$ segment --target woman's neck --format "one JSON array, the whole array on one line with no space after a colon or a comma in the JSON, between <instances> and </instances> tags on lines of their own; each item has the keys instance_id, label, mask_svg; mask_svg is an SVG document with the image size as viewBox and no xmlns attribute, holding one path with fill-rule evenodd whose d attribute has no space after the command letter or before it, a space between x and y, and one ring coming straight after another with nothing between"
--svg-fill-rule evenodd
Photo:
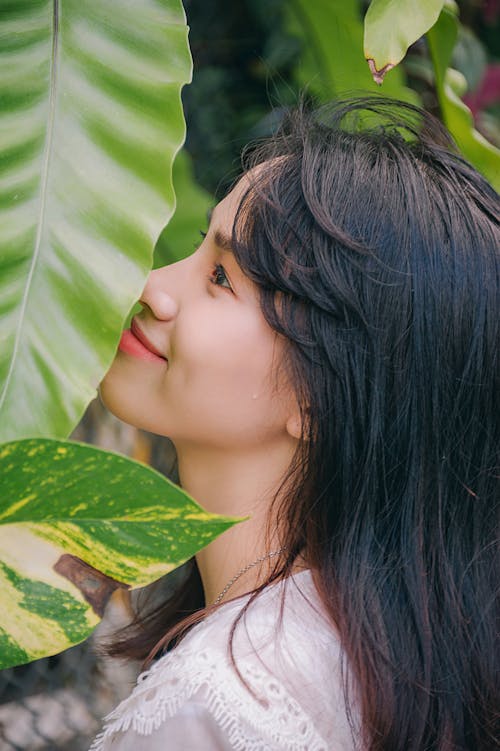
<instances>
[{"instance_id":1,"label":"woman's neck","mask_svg":"<svg viewBox=\"0 0 500 751\"><path fill-rule=\"evenodd\" d=\"M277 526L273 521L273 502L292 459L295 446L292 441L284 441L279 446L258 448L242 451L200 450L192 446L176 446L177 450L180 482L183 488L207 510L214 513L238 517L250 517L226 531L196 555L207 604L213 603L230 579L250 563L281 547L281 541ZM278 560L274 557L266 559L240 576L231 588L228 598L249 591L264 580Z\"/></svg>"}]
</instances>

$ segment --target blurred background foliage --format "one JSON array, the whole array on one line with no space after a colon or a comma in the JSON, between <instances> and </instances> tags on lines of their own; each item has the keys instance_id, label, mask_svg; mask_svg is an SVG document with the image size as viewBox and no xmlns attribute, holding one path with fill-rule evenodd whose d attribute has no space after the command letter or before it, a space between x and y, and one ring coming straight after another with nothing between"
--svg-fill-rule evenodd
<instances>
[{"instance_id":1,"label":"blurred background foliage","mask_svg":"<svg viewBox=\"0 0 500 751\"><path fill-rule=\"evenodd\" d=\"M323 101L349 91L376 91L422 104L431 113L442 118L434 72L425 36L412 45L402 63L387 74L382 88L374 85L363 55L363 17L370 2L365 0L241 0L237 3L227 0L185 0L194 65L193 83L182 92L188 129L184 153L174 169L178 208L175 217L159 239L156 265L188 255L199 240L199 230L206 228L206 209L222 196L239 172L241 150L248 142L271 133L281 119L286 108L295 104L303 90ZM473 115L476 129L493 145L500 147L500 0L458 0L459 26L451 61L458 89Z\"/></svg>"}]
</instances>

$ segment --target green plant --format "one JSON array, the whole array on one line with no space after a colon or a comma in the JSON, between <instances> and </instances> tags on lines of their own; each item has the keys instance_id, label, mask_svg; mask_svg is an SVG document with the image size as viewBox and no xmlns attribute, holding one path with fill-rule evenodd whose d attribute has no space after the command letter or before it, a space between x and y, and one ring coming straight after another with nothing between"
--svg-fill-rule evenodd
<instances>
[{"instance_id":1,"label":"green plant","mask_svg":"<svg viewBox=\"0 0 500 751\"><path fill-rule=\"evenodd\" d=\"M200 231L205 230L208 220L208 213L214 202L214 198L197 183L194 177L191 157L184 148L177 156L173 168L173 181L177 197L177 204L175 212L171 220L161 233L155 248L154 263L155 267L178 261L187 256L200 241Z\"/></svg>"},{"instance_id":2,"label":"green plant","mask_svg":"<svg viewBox=\"0 0 500 751\"><path fill-rule=\"evenodd\" d=\"M436 23L444 4L444 0L397 0L372 0L365 15L364 30L364 53L371 73L376 83L381 85L387 72L395 67L404 57L410 45L414 43Z\"/></svg>"},{"instance_id":3,"label":"green plant","mask_svg":"<svg viewBox=\"0 0 500 751\"><path fill-rule=\"evenodd\" d=\"M360 0L342 3L333 3L328 0L318 0L311 2L304 0L294 0L288 6L288 27L291 33L301 41L302 53L297 64L295 75L298 84L315 95L319 100L324 101L354 92L375 93L378 88L367 67L362 53L363 45L363 25ZM397 69L386 84L386 92L388 96L417 103L419 96L405 85L403 72Z\"/></svg>"},{"instance_id":4,"label":"green plant","mask_svg":"<svg viewBox=\"0 0 500 751\"><path fill-rule=\"evenodd\" d=\"M371 0L365 19L364 49L366 58L375 81L380 84L386 81L385 77L403 58L409 46L425 33L429 50L434 83L439 103L442 119L463 153L496 189L500 191L500 151L475 129L472 114L461 98L467 90L467 83L464 77L450 66L459 28L458 7L454 0L426 0L416 3L412 0L395 1L391 0Z\"/></svg>"},{"instance_id":5,"label":"green plant","mask_svg":"<svg viewBox=\"0 0 500 751\"><path fill-rule=\"evenodd\" d=\"M98 622L109 598L115 590L145 585L174 569L236 521L206 512L181 490L152 469L117 454L74 442L45 439L26 439L0 445L1 508L0 513L0 590L2 594L2 611L0 617L0 669L58 652L86 638Z\"/></svg>"},{"instance_id":6,"label":"green plant","mask_svg":"<svg viewBox=\"0 0 500 751\"><path fill-rule=\"evenodd\" d=\"M2 9L0 84L1 167L2 171L0 245L1 346L0 351L0 440L38 436L66 438L95 394L95 387L112 361L126 314L140 293L151 265L155 241L175 208L171 177L173 159L184 138L185 128L180 100L180 87L191 78L191 65L181 0L144 1L137 5L117 0L22 0Z\"/></svg>"},{"instance_id":7,"label":"green plant","mask_svg":"<svg viewBox=\"0 0 500 751\"><path fill-rule=\"evenodd\" d=\"M467 83L464 77L450 66L453 50L457 39L459 24L456 3L447 3L443 9L436 24L426 34L435 77L435 84L443 120L455 139L462 152L491 183L496 189L500 191L500 150L490 143L474 126L472 113L461 98L467 89Z\"/></svg>"},{"instance_id":8,"label":"green plant","mask_svg":"<svg viewBox=\"0 0 500 751\"><path fill-rule=\"evenodd\" d=\"M56 652L83 639L96 624L113 589L145 584L183 562L235 521L205 513L193 500L155 472L127 459L83 445L46 439L65 438L76 425L113 357L127 312L139 295L152 264L154 244L173 211L172 162L184 138L185 128L180 99L180 87L191 78L191 64L184 13L180 0L145 0L138 4L115 0L19 0L3 6L0 28L0 129L1 137L0 230L0 441L0 484L0 572L2 599L0 622L0 666L4 667Z\"/></svg>"}]
</instances>

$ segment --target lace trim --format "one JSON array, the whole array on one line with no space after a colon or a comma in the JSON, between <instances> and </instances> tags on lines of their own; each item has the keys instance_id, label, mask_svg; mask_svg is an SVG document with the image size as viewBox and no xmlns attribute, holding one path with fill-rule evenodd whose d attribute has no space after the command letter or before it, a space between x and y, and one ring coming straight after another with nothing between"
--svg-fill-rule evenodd
<instances>
[{"instance_id":1,"label":"lace trim","mask_svg":"<svg viewBox=\"0 0 500 751\"><path fill-rule=\"evenodd\" d=\"M174 716L187 701L202 691L202 701L226 735L235 751L262 751L266 749L285 749L289 751L328 751L325 741L317 733L310 718L282 684L271 674L248 660L238 662L238 668L255 695L250 692L238 677L231 663L216 651L207 649L194 650L183 644L161 659L148 671L141 675L132 694L108 715L104 729L96 738L89 751L103 751L105 742L111 735L131 729L142 735L151 735L168 718Z\"/></svg>"}]
</instances>

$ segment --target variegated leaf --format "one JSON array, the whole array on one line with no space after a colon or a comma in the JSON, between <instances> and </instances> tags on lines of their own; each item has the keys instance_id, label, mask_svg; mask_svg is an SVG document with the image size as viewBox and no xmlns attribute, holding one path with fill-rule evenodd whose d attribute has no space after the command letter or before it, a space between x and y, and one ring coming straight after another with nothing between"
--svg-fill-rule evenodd
<instances>
[{"instance_id":1,"label":"variegated leaf","mask_svg":"<svg viewBox=\"0 0 500 751\"><path fill-rule=\"evenodd\" d=\"M26 439L0 445L0 668L56 653L86 638L98 622L107 601L116 588L142 586L177 567L239 520L212 514L202 509L194 500L156 471L130 459L83 444L45 439Z\"/></svg>"}]
</instances>

